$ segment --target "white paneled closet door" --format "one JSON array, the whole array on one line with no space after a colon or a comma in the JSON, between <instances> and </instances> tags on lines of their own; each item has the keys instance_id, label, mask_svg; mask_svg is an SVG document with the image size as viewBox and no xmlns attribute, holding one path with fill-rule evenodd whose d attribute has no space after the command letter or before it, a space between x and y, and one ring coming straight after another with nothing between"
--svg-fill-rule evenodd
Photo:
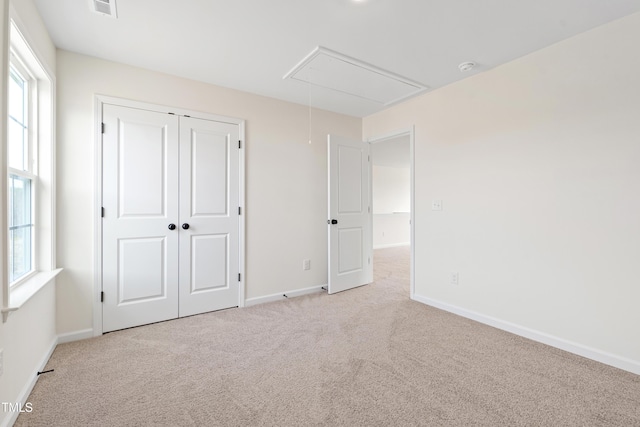
<instances>
[{"instance_id":1,"label":"white paneled closet door","mask_svg":"<svg viewBox=\"0 0 640 427\"><path fill-rule=\"evenodd\" d=\"M238 305L239 285L238 245L239 241L239 190L238 155L239 127L234 124L182 117L180 123L180 266L179 313L181 317Z\"/></svg>"},{"instance_id":2,"label":"white paneled closet door","mask_svg":"<svg viewBox=\"0 0 640 427\"><path fill-rule=\"evenodd\" d=\"M112 105L103 105L103 189L102 249L103 333L116 330L239 305L239 229L238 208L239 202L238 125L178 116L165 113Z\"/></svg>"},{"instance_id":3,"label":"white paneled closet door","mask_svg":"<svg viewBox=\"0 0 640 427\"><path fill-rule=\"evenodd\" d=\"M170 319L178 317L178 229L171 230L169 225L178 221L178 117L167 114L109 105L103 107L103 199L104 215L102 223L103 231L103 332Z\"/></svg>"}]
</instances>

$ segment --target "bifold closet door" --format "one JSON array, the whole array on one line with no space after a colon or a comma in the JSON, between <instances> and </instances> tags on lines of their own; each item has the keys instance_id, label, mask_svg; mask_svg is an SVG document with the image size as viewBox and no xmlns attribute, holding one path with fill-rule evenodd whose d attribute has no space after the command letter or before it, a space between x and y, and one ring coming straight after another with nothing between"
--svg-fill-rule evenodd
<instances>
[{"instance_id":1,"label":"bifold closet door","mask_svg":"<svg viewBox=\"0 0 640 427\"><path fill-rule=\"evenodd\" d=\"M103 107L103 199L104 215L102 223L103 230L103 332L166 320L178 317L178 228L171 229L170 225L178 223L178 117L155 112L109 105Z\"/></svg>"}]
</instances>

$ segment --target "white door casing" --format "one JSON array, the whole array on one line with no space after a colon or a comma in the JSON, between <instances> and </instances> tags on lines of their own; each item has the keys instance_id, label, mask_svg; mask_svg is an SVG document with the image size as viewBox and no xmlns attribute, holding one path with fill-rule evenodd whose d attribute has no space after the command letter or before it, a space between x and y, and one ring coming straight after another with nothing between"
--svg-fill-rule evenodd
<instances>
[{"instance_id":1,"label":"white door casing","mask_svg":"<svg viewBox=\"0 0 640 427\"><path fill-rule=\"evenodd\" d=\"M239 176L238 172L239 140L239 129L238 125L193 118L181 117L180 123L180 222L179 313L180 317L226 308L238 305L239 271L238 259L239 227ZM189 229L182 229L188 223Z\"/></svg>"},{"instance_id":2,"label":"white door casing","mask_svg":"<svg viewBox=\"0 0 640 427\"><path fill-rule=\"evenodd\" d=\"M102 108L102 201L103 211L101 240L102 327L104 332L240 305L241 235L243 228L239 217L241 183L239 143L241 131L239 123L199 119L143 109L104 104Z\"/></svg>"},{"instance_id":3,"label":"white door casing","mask_svg":"<svg viewBox=\"0 0 640 427\"><path fill-rule=\"evenodd\" d=\"M373 282L371 192L370 145L366 142L329 134L328 139L328 212L329 216L328 233L328 293L332 294Z\"/></svg>"},{"instance_id":4,"label":"white door casing","mask_svg":"<svg viewBox=\"0 0 640 427\"><path fill-rule=\"evenodd\" d=\"M178 117L142 110L105 105L103 111L104 132L103 137L103 289L104 293L103 316L103 332L174 318L178 316L178 230L169 230L168 225L178 221L178 207L176 202L178 195Z\"/></svg>"}]
</instances>

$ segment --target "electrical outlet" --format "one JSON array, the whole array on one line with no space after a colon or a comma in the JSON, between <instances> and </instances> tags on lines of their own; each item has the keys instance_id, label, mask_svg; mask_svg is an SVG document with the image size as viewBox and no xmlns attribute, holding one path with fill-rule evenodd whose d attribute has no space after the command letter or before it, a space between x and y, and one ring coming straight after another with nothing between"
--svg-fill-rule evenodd
<instances>
[{"instance_id":1,"label":"electrical outlet","mask_svg":"<svg viewBox=\"0 0 640 427\"><path fill-rule=\"evenodd\" d=\"M4 375L3 374L3 349L0 349L0 376Z\"/></svg>"},{"instance_id":2,"label":"electrical outlet","mask_svg":"<svg viewBox=\"0 0 640 427\"><path fill-rule=\"evenodd\" d=\"M451 272L451 284L454 285L458 285L459 283L459 275L457 272L453 272L452 274Z\"/></svg>"},{"instance_id":3,"label":"electrical outlet","mask_svg":"<svg viewBox=\"0 0 640 427\"><path fill-rule=\"evenodd\" d=\"M432 204L431 209L434 211L439 211L443 210L443 207L442 200L438 199L436 200L432 200Z\"/></svg>"},{"instance_id":4,"label":"electrical outlet","mask_svg":"<svg viewBox=\"0 0 640 427\"><path fill-rule=\"evenodd\" d=\"M310 261L309 259L305 259L304 261L303 259L303 270L310 270L311 266L310 265Z\"/></svg>"}]
</instances>

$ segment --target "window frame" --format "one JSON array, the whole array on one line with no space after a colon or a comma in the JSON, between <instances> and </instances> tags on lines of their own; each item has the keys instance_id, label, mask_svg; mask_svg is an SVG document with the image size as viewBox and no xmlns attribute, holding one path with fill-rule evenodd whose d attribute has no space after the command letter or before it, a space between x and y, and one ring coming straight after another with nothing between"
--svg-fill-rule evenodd
<instances>
[{"instance_id":1,"label":"window frame","mask_svg":"<svg viewBox=\"0 0 640 427\"><path fill-rule=\"evenodd\" d=\"M9 283L10 289L18 286L37 274L37 267L38 263L36 246L38 241L38 226L37 217L39 192L38 187L37 162L38 132L37 126L38 120L38 81L34 76L34 72L27 67L12 45L10 49L9 78L13 79L14 73L25 82L26 86L24 119L21 125L26 127L26 155L23 161L24 169L18 169L10 166L7 160L7 179L9 183L13 175L30 181L30 217L31 221L30 248L30 267L29 271ZM7 194L7 213L10 219L13 213L9 211L11 194ZM11 227L7 225L7 243L11 245ZM12 250L8 250L8 267L12 266L14 261L10 259ZM7 145L8 160L10 158L9 151L11 145L8 140ZM8 120L13 120L9 111L7 113Z\"/></svg>"},{"instance_id":2,"label":"window frame","mask_svg":"<svg viewBox=\"0 0 640 427\"><path fill-rule=\"evenodd\" d=\"M5 81L3 88L8 88L10 74L9 63L17 62L30 71L32 79L37 83L31 85L31 117L30 129L31 135L31 145L29 165L30 171L34 178L32 182L33 241L32 274L24 276L14 283L9 284L9 268L3 268L1 292L2 292L2 323L6 322L10 314L23 306L44 287L51 283L63 269L57 267L56 254L56 129L56 86L55 63L47 62L45 57L38 50L38 45L30 35L14 9L10 4L9 36L5 66L2 73ZM9 228L7 219L9 196L9 179L11 172L16 172L15 168L9 168L6 154L8 131L2 138L4 154L0 165L4 180L0 202L5 214L0 217L4 233L0 233L3 247L3 265L9 266ZM8 107L4 112L3 123L8 123ZM18 171L17 175L24 175L25 171ZM1 96L7 97L5 90Z\"/></svg>"}]
</instances>

